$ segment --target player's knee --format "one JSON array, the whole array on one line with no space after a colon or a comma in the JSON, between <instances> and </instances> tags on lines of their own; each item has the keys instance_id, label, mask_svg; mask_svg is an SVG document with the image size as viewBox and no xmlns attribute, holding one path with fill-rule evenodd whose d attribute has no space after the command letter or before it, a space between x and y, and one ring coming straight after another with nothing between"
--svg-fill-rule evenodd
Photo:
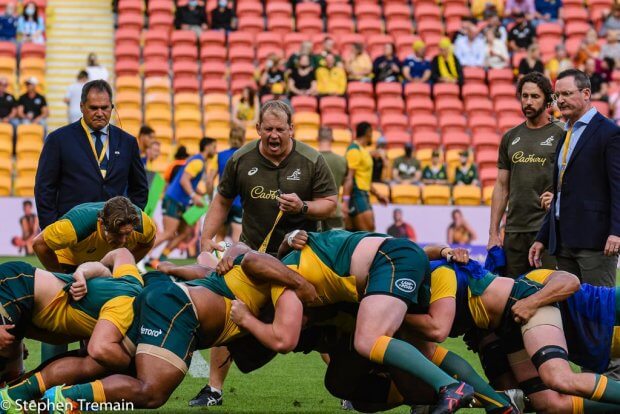
<instances>
[{"instance_id":1,"label":"player's knee","mask_svg":"<svg viewBox=\"0 0 620 414\"><path fill-rule=\"evenodd\" d=\"M105 342L101 342L95 343L91 342L88 346L88 355L104 367L117 367L122 364L124 359L122 354L122 349L118 345Z\"/></svg>"},{"instance_id":2,"label":"player's knee","mask_svg":"<svg viewBox=\"0 0 620 414\"><path fill-rule=\"evenodd\" d=\"M572 382L572 375L567 375L563 372L559 370L553 369L550 367L542 367L539 371L540 376L544 383L551 389L557 392L564 394L568 394L572 393L573 389Z\"/></svg>"},{"instance_id":3,"label":"player's knee","mask_svg":"<svg viewBox=\"0 0 620 414\"><path fill-rule=\"evenodd\" d=\"M371 351L375 342L377 338L364 334L358 332L355 336L354 341L354 346L356 351L362 356L366 358L370 358Z\"/></svg>"},{"instance_id":4,"label":"player's knee","mask_svg":"<svg viewBox=\"0 0 620 414\"><path fill-rule=\"evenodd\" d=\"M151 409L155 409L160 407L164 405L167 401L170 396L165 393L161 391L163 390L158 389L157 385L149 383L142 383L140 394L142 400L141 403L141 408Z\"/></svg>"}]
</instances>

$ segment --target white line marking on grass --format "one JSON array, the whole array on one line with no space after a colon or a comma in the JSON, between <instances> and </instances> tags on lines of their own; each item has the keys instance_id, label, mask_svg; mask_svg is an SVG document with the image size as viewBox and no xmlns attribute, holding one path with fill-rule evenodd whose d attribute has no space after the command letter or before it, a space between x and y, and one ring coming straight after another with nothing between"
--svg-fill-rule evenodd
<instances>
[{"instance_id":1,"label":"white line marking on grass","mask_svg":"<svg viewBox=\"0 0 620 414\"><path fill-rule=\"evenodd\" d=\"M192 356L192 359L190 364L189 373L192 377L197 378L209 378L209 364L203 357L199 351L195 351Z\"/></svg>"}]
</instances>

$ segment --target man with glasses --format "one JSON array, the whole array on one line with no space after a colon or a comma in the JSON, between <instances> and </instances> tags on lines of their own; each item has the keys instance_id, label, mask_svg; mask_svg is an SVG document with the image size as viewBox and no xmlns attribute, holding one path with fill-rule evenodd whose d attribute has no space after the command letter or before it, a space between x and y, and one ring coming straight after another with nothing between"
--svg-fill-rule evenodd
<instances>
[{"instance_id":1,"label":"man with glasses","mask_svg":"<svg viewBox=\"0 0 620 414\"><path fill-rule=\"evenodd\" d=\"M513 278L534 269L529 265L527 255L539 229L552 196L553 168L557 144L564 135L561 124L550 119L547 109L552 103L552 85L548 78L538 72L532 72L521 78L517 87L517 94L521 102L522 110L526 120L508 131L503 137L500 145L498 157L498 178L495 184L492 198L488 248L495 246L503 246L507 258L506 275ZM555 269L555 261L548 255L543 255L544 268ZM500 223L508 205L504 240L500 235Z\"/></svg>"},{"instance_id":2,"label":"man with glasses","mask_svg":"<svg viewBox=\"0 0 620 414\"><path fill-rule=\"evenodd\" d=\"M620 249L620 127L602 115L592 106L590 81L586 74L578 70L572 69L559 73L555 88L555 99L566 123L566 136L558 143L553 184L554 197L540 230L529 252L529 261L532 266L541 267L541 254L546 249L557 258L558 269L570 272L578 276L582 282L597 286L616 286L616 271Z\"/></svg>"}]
</instances>

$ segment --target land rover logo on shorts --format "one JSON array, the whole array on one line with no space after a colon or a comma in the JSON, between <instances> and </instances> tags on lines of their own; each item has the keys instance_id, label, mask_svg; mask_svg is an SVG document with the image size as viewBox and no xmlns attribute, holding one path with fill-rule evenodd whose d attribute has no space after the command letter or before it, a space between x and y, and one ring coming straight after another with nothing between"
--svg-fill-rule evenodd
<instances>
[{"instance_id":1,"label":"land rover logo on shorts","mask_svg":"<svg viewBox=\"0 0 620 414\"><path fill-rule=\"evenodd\" d=\"M248 176L252 176L258 172L258 168L256 167L254 167L248 171Z\"/></svg>"},{"instance_id":2,"label":"land rover logo on shorts","mask_svg":"<svg viewBox=\"0 0 620 414\"><path fill-rule=\"evenodd\" d=\"M403 279L401 279L397 280L395 284L398 289L404 292L409 293L413 292L416 288L416 284L413 280L406 278Z\"/></svg>"},{"instance_id":3,"label":"land rover logo on shorts","mask_svg":"<svg viewBox=\"0 0 620 414\"><path fill-rule=\"evenodd\" d=\"M517 144L520 140L520 137L516 137L512 142L511 146L512 145L513 145Z\"/></svg>"}]
</instances>

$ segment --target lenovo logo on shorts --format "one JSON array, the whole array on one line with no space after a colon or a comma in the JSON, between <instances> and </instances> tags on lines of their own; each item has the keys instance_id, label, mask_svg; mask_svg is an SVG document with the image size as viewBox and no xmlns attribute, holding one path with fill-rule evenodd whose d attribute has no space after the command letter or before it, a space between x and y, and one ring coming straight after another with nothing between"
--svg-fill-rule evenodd
<instances>
[{"instance_id":1,"label":"lenovo logo on shorts","mask_svg":"<svg viewBox=\"0 0 620 414\"><path fill-rule=\"evenodd\" d=\"M143 326L141 326L141 334L144 335L153 337L157 338L159 336L163 333L161 329L157 330L150 329L146 328Z\"/></svg>"},{"instance_id":2,"label":"lenovo logo on shorts","mask_svg":"<svg viewBox=\"0 0 620 414\"><path fill-rule=\"evenodd\" d=\"M395 282L396 287L400 290L407 293L410 293L414 291L416 287L416 283L412 280L407 278L403 278L405 279L400 279Z\"/></svg>"}]
</instances>

